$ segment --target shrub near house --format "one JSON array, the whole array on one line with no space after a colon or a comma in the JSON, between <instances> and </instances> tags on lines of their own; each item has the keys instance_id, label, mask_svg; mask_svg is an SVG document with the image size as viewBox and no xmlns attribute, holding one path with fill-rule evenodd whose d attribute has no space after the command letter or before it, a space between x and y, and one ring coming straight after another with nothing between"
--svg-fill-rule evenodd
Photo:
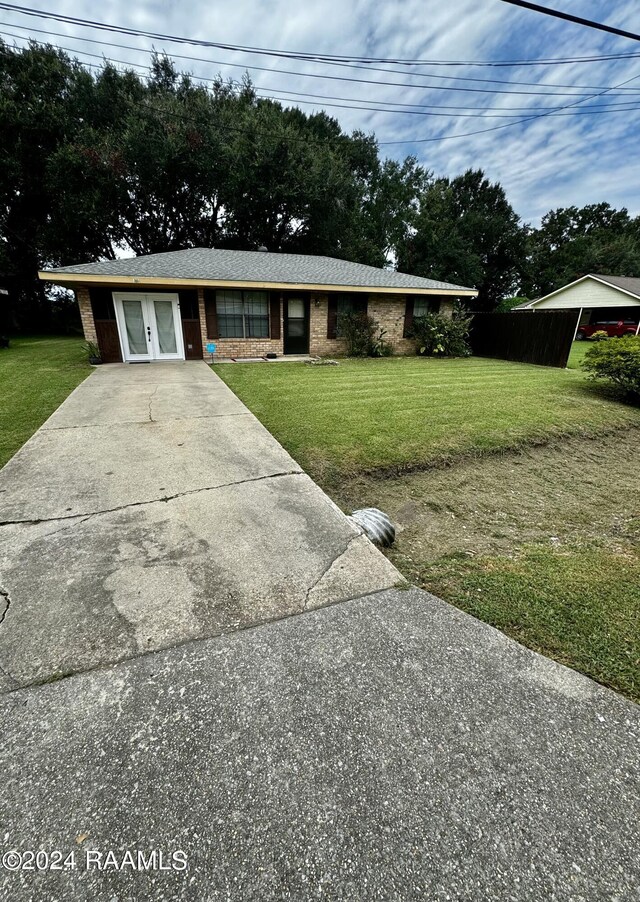
<instances>
[{"instance_id":1,"label":"shrub near house","mask_svg":"<svg viewBox=\"0 0 640 902\"><path fill-rule=\"evenodd\" d=\"M346 343L347 355L351 357L382 357L391 356L393 352L392 346L385 339L387 333L374 318L366 314L367 313L351 312L338 314L337 330L339 335Z\"/></svg>"},{"instance_id":2,"label":"shrub near house","mask_svg":"<svg viewBox=\"0 0 640 902\"><path fill-rule=\"evenodd\" d=\"M462 357L470 355L470 349L468 339L471 317L458 312L451 318L435 313L431 313L415 318L413 325L413 333L416 343L417 353L426 356Z\"/></svg>"},{"instance_id":3,"label":"shrub near house","mask_svg":"<svg viewBox=\"0 0 640 902\"><path fill-rule=\"evenodd\" d=\"M599 342L589 348L581 366L595 378L601 378L613 383L618 388L635 399L640 399L640 337L626 337L611 341Z\"/></svg>"}]
</instances>

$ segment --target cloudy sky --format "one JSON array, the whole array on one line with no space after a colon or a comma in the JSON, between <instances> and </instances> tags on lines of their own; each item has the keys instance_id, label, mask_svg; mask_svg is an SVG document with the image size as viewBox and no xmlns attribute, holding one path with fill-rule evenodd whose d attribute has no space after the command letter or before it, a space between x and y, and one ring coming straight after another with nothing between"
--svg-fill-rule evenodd
<instances>
[{"instance_id":1,"label":"cloudy sky","mask_svg":"<svg viewBox=\"0 0 640 902\"><path fill-rule=\"evenodd\" d=\"M30 8L151 32L260 49L397 61L392 63L330 64L118 34L0 9L0 33L6 41L21 44L29 37L71 49L82 62L99 65L101 56L139 66L144 75L152 47L174 57L179 68L205 80L219 73L237 80L247 70L261 95L276 97L307 112L324 108L347 129L376 133L383 155L401 159L411 153L436 174L455 175L469 167L482 167L490 178L501 182L520 217L535 224L549 208L603 201L640 213L638 138L640 134L640 44L492 0L287 0L191 0L187 3L164 0L105 0L98 4L84 0L31 0ZM640 33L640 6L638 0L538 0L548 6ZM477 65L481 63L563 59L616 54L628 58L509 66ZM406 65L407 60L427 61L420 65Z\"/></svg>"}]
</instances>

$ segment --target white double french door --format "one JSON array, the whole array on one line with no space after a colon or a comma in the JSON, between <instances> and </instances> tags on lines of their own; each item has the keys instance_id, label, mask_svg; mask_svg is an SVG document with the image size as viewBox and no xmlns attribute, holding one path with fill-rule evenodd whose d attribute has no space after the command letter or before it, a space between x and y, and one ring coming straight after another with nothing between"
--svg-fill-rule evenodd
<instances>
[{"instance_id":1,"label":"white double french door","mask_svg":"<svg viewBox=\"0 0 640 902\"><path fill-rule=\"evenodd\" d=\"M130 362L139 362L157 360L185 359L178 296L169 294L137 293L122 292L113 294L120 341L124 360Z\"/></svg>"}]
</instances>

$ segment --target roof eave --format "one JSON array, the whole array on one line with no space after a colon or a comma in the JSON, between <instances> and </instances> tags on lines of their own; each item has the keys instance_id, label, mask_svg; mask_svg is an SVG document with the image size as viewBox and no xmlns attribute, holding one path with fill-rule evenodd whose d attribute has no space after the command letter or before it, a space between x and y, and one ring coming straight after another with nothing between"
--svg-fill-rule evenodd
<instances>
[{"instance_id":1,"label":"roof eave","mask_svg":"<svg viewBox=\"0 0 640 902\"><path fill-rule=\"evenodd\" d=\"M181 279L144 276L113 275L48 271L41 271L37 274L41 280L71 287L81 284L128 286L202 287L264 289L274 290L363 292L395 295L400 294L422 295L429 294L459 297L476 297L478 292L474 289L452 287L448 288L439 288L392 286L359 286L336 284L296 283L238 280Z\"/></svg>"}]
</instances>

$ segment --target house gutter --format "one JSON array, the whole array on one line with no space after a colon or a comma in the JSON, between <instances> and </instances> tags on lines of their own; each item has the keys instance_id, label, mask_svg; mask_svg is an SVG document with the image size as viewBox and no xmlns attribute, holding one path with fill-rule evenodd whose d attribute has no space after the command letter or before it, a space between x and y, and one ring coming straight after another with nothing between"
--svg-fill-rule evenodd
<instances>
[{"instance_id":1,"label":"house gutter","mask_svg":"<svg viewBox=\"0 0 640 902\"><path fill-rule=\"evenodd\" d=\"M398 286L360 286L333 284L269 282L261 281L189 279L165 278L144 276L138 277L120 275L116 276L99 274L79 273L58 273L51 271L41 271L37 274L41 280L71 287L79 284L90 285L106 285L115 287L130 286L187 288L192 287L207 287L237 289L330 292L361 293L399 295L432 295L458 297L477 297L478 291L474 289L460 288L417 288Z\"/></svg>"}]
</instances>

